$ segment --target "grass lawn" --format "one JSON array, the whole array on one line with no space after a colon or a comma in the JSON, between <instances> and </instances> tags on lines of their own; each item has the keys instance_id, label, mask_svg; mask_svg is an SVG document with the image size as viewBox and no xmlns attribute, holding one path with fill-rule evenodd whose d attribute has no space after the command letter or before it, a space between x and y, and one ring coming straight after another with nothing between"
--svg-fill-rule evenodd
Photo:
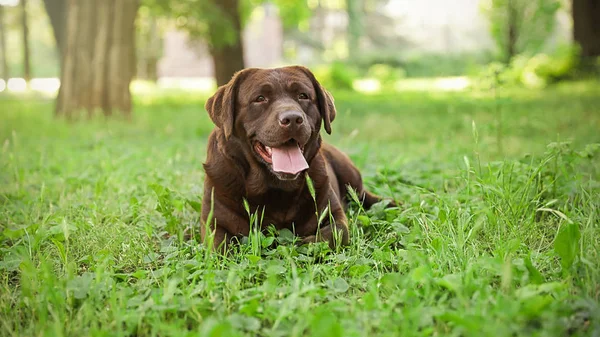
<instances>
[{"instance_id":1,"label":"grass lawn","mask_svg":"<svg viewBox=\"0 0 600 337\"><path fill-rule=\"evenodd\" d=\"M351 246L332 252L323 244L295 247L289 232L256 235L227 258L211 254L198 243L199 215L206 138L213 126L202 106L206 95L177 92L137 95L133 122L96 120L72 124L52 118L53 102L39 97L0 97L0 336L389 336L598 336L600 328L600 83L574 82L539 91L510 89L495 99L488 94L472 92L410 92L373 94L335 93L338 115L326 139L347 152L363 172L366 185L373 191L404 202L401 208L384 210L380 206L366 212L355 206L350 208ZM192 228L192 240L183 235L185 228Z\"/></svg>"}]
</instances>

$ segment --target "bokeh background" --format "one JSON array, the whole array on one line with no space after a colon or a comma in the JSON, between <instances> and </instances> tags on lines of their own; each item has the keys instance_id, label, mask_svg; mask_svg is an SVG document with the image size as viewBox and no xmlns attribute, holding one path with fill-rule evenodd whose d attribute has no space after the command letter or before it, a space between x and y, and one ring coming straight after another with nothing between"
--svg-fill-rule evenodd
<instances>
[{"instance_id":1,"label":"bokeh background","mask_svg":"<svg viewBox=\"0 0 600 337\"><path fill-rule=\"evenodd\" d=\"M97 1L41 0L0 0L1 70L0 90L24 91L28 80L34 90L56 93L61 79L61 57L69 57L73 50L89 49L90 56L79 56L88 68L103 54L94 49L107 33L109 46L119 39L112 31L121 32L121 41L130 60L120 57L121 63L128 63L123 81L144 81L162 88L210 89L227 81L232 73L244 67L270 67L288 64L302 64L312 67L327 87L365 91L390 90L424 83L417 81L400 81L415 78L452 77L435 85L450 89L463 89L472 84L474 78L500 73L503 84L541 87L566 78L583 75L576 70L582 63L586 65L584 75L597 65L600 52L600 8L595 0L459 0L455 1L431 0L423 1L401 0L315 0L303 1L229 0L225 1L125 0ZM72 51L68 50L69 31L82 34L74 37ZM107 5L107 24L102 26L102 4ZM86 24L97 27L90 31L85 29ZM97 41L83 46L81 41Z\"/></svg>"}]
</instances>

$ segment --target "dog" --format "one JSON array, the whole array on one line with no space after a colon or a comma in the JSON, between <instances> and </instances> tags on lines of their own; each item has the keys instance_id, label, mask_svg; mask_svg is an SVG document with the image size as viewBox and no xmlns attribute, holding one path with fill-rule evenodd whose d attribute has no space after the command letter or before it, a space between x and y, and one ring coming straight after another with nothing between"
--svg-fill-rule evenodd
<instances>
[{"instance_id":1,"label":"dog","mask_svg":"<svg viewBox=\"0 0 600 337\"><path fill-rule=\"evenodd\" d=\"M300 243L328 242L331 247L349 244L349 231L346 215L348 186L355 190L365 209L383 199L365 190L360 173L348 156L332 146L323 142L320 133L321 125L329 135L336 115L333 96L323 88L309 69L302 66L290 66L272 69L249 68L237 72L228 83L218 88L215 94L206 101L205 108L216 126L208 138L206 161L203 165L205 172L204 190L201 220L201 239L205 242L210 230L214 235L212 241L214 249L223 249L234 240L250 234L250 214L258 213L263 231L271 224L277 229L287 228L300 237ZM310 177L313 189L309 187L306 176ZM387 207L396 205L392 200Z\"/></svg>"}]
</instances>

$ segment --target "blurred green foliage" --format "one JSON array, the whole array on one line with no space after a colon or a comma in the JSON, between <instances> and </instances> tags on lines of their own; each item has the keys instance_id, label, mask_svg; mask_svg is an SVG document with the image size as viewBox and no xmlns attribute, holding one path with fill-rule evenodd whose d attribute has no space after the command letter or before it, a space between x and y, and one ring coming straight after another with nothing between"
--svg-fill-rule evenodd
<instances>
[{"instance_id":1,"label":"blurred green foliage","mask_svg":"<svg viewBox=\"0 0 600 337\"><path fill-rule=\"evenodd\" d=\"M56 50L54 38L50 27L50 23L45 11L41 0L28 0L29 35L29 39L32 73L34 77L54 77L59 75L59 58ZM4 6L4 20L7 49L7 61L9 68L9 73L10 77L23 77L23 47L21 25L21 8L18 6L14 7Z\"/></svg>"},{"instance_id":2,"label":"blurred green foliage","mask_svg":"<svg viewBox=\"0 0 600 337\"><path fill-rule=\"evenodd\" d=\"M488 0L482 3L482 12L488 17L490 24L490 32L496 45L499 59L504 60L508 60L514 55L524 53L535 53L540 51L552 33L556 24L556 15L561 6L560 0ZM514 54L508 55L511 50Z\"/></svg>"},{"instance_id":3,"label":"blurred green foliage","mask_svg":"<svg viewBox=\"0 0 600 337\"><path fill-rule=\"evenodd\" d=\"M316 66L313 70L316 77L323 86L330 89L353 90L353 82L359 77L359 73L357 69L348 63L344 63L339 61L335 61L329 65Z\"/></svg>"},{"instance_id":4,"label":"blurred green foliage","mask_svg":"<svg viewBox=\"0 0 600 337\"><path fill-rule=\"evenodd\" d=\"M500 52L506 51L506 8L512 6L518 9L518 25L517 54L508 65L489 64L497 56L485 51L459 54L429 54L404 52L400 53L395 45L364 50L348 59L341 59L315 68L317 75L328 88L351 89L355 79L368 77L376 79L384 85L406 77L434 77L439 76L480 75L490 72L501 71L504 84L540 87L575 75L578 51L571 47L562 46L550 53L540 53L555 24L555 15L559 7L559 0L489 0L484 10L490 20L492 35ZM181 1L169 0L142 0L138 23L138 57L141 64L145 58L158 58L161 54L161 41L152 39L153 32L151 24L156 17L168 17L158 26L159 36L171 23L210 45L233 43L238 37L230 22L223 17L212 1L192 0ZM41 0L29 0L30 34L30 43L32 51L32 67L34 77L53 77L59 75L59 61L49 21ZM284 25L286 41L293 39L293 31L301 30L310 35L309 20L315 13L316 4L330 10L344 10L345 0L317 1L297 1L276 0L269 2L276 6ZM22 76L22 44L20 28L20 7L6 7L5 25L7 29L8 61L11 76ZM267 0L240 0L240 13L243 23L247 22L253 14L261 13L255 9L265 4ZM214 41L207 38L210 29L219 33ZM386 1L366 1L365 8Z\"/></svg>"},{"instance_id":5,"label":"blurred green foliage","mask_svg":"<svg viewBox=\"0 0 600 337\"><path fill-rule=\"evenodd\" d=\"M397 81L405 77L406 77L406 71L402 68L398 67L394 67L386 64L375 64L368 68L367 77L376 79L383 85L393 85Z\"/></svg>"},{"instance_id":6,"label":"blurred green foliage","mask_svg":"<svg viewBox=\"0 0 600 337\"><path fill-rule=\"evenodd\" d=\"M530 88L540 88L559 81L575 77L577 74L577 69L579 57L579 48L575 45L563 45L558 48L552 53L539 53L532 56L528 56L524 54L518 55L513 58L509 65L497 62L489 63L480 73L480 79L485 82L491 79L496 85L509 86L522 86Z\"/></svg>"},{"instance_id":7,"label":"blurred green foliage","mask_svg":"<svg viewBox=\"0 0 600 337\"><path fill-rule=\"evenodd\" d=\"M151 9L156 15L168 17L174 19L177 27L189 33L192 38L199 39L216 48L234 44L239 37L239 32L237 32L231 20L213 1L197 0L178 1L174 0L143 0L143 5ZM310 11L306 1L294 1L276 0L272 1L260 0L239 0L239 10L242 26L247 23L254 9L267 3L271 3L277 6L279 13L285 26L292 26L297 25L310 17Z\"/></svg>"},{"instance_id":8,"label":"blurred green foliage","mask_svg":"<svg viewBox=\"0 0 600 337\"><path fill-rule=\"evenodd\" d=\"M328 88L335 90L352 90L352 83L359 78L375 79L383 86L389 86L404 78L444 77L469 75L480 76L492 60L491 54L482 53L470 53L450 55L432 54L415 55L407 57L398 56L394 57L374 57L370 59L369 54L364 54L357 60L338 60L328 64L311 67L322 84Z\"/></svg>"},{"instance_id":9,"label":"blurred green foliage","mask_svg":"<svg viewBox=\"0 0 600 337\"><path fill-rule=\"evenodd\" d=\"M483 51L481 52L461 53L451 54L417 54L407 57L402 67L406 70L407 77L426 77L449 76L459 76L467 74L472 74L483 65L487 64L493 60L492 55L488 52Z\"/></svg>"}]
</instances>

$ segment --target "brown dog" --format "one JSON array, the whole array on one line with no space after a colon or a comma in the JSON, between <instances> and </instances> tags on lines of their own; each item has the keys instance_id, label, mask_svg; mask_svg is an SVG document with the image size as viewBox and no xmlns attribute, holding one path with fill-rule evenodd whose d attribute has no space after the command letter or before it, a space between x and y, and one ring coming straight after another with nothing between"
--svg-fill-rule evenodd
<instances>
[{"instance_id":1,"label":"brown dog","mask_svg":"<svg viewBox=\"0 0 600 337\"><path fill-rule=\"evenodd\" d=\"M293 231L306 242L327 241L332 247L339 237L341 244L348 244L348 230L345 209L348 184L355 190L366 208L382 199L364 190L360 173L347 156L332 146L322 143L320 133L321 123L329 135L336 112L332 96L323 88L308 68L297 66L272 69L245 69L235 74L229 83L221 87L206 103L205 107L216 126L208 140L202 213L202 240L206 239L206 221L211 214L210 227L214 232L214 247L218 248L223 242L228 243L233 237L248 236L250 229L250 218L244 206L245 199L252 213L259 212L263 229L272 224L278 229L287 228ZM304 172L308 173L313 183L316 199L312 198ZM330 213L323 217L323 223L319 224L315 204L320 215L324 212Z\"/></svg>"}]
</instances>

